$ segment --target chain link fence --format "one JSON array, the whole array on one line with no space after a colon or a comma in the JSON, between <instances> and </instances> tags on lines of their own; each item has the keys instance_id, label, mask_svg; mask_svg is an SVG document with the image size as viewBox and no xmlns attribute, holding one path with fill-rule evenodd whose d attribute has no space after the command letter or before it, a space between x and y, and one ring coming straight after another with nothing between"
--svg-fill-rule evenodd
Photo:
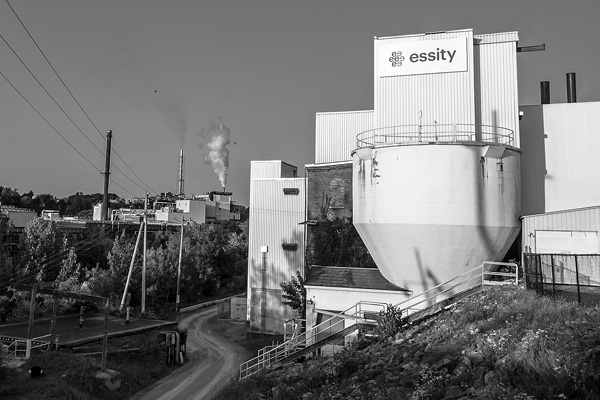
<instances>
[{"instance_id":1,"label":"chain link fence","mask_svg":"<svg viewBox=\"0 0 600 400\"><path fill-rule=\"evenodd\" d=\"M526 253L524 257L524 270L526 287L544 295L550 295L563 298L581 303L600 304L600 254L542 254Z\"/></svg>"}]
</instances>

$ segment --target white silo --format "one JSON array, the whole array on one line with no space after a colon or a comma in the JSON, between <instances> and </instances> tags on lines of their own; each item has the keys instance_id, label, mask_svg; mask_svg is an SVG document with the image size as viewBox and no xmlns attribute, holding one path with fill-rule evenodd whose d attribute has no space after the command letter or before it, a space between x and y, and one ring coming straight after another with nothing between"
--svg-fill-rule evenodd
<instances>
[{"instance_id":1,"label":"white silo","mask_svg":"<svg viewBox=\"0 0 600 400\"><path fill-rule=\"evenodd\" d=\"M374 129L361 133L357 139L357 148L353 153L353 191L354 223L382 273L390 282L418 293L437 285L488 260L500 260L518 235L520 210L520 152L518 148L518 101L516 79L516 32L474 36L471 30L375 39L375 94Z\"/></svg>"}]
</instances>

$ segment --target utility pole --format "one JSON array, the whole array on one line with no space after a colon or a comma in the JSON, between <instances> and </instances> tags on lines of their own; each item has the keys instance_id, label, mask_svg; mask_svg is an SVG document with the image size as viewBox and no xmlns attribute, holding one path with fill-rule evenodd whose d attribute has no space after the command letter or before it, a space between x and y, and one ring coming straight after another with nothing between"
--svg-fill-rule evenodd
<instances>
[{"instance_id":1,"label":"utility pole","mask_svg":"<svg viewBox=\"0 0 600 400\"><path fill-rule=\"evenodd\" d=\"M27 333L26 350L26 359L29 359L31 355L32 340L32 336L34 320L36 304L36 294L38 287L35 283L32 287L31 292L30 311L29 316Z\"/></svg>"},{"instance_id":2,"label":"utility pole","mask_svg":"<svg viewBox=\"0 0 600 400\"><path fill-rule=\"evenodd\" d=\"M182 217L181 226L180 246L179 253L178 267L177 276L176 301L176 305L175 309L178 313L179 310L180 298L180 281L181 271L182 251L183 247L184 227L184 223L185 219L183 218Z\"/></svg>"},{"instance_id":3,"label":"utility pole","mask_svg":"<svg viewBox=\"0 0 600 400\"><path fill-rule=\"evenodd\" d=\"M104 182L103 201L101 211L101 221L108 221L108 198L109 186L110 164L111 146L112 134L112 130L108 130L106 137L107 144L105 156L105 172L103 173L104 177Z\"/></svg>"},{"instance_id":4,"label":"utility pole","mask_svg":"<svg viewBox=\"0 0 600 400\"><path fill-rule=\"evenodd\" d=\"M141 313L145 313L146 288L146 262L147 240L147 220L148 198L148 193L147 191L145 196L144 213L144 233L143 254L142 277L142 288L141 309Z\"/></svg>"},{"instance_id":5,"label":"utility pole","mask_svg":"<svg viewBox=\"0 0 600 400\"><path fill-rule=\"evenodd\" d=\"M128 288L132 274L135 258L137 253L138 247L142 232L143 228L143 225L145 225L145 219L141 224L136 241L132 258L130 264L130 266L123 294L122 300L120 306L120 310L122 310L123 309L126 298Z\"/></svg>"}]
</instances>

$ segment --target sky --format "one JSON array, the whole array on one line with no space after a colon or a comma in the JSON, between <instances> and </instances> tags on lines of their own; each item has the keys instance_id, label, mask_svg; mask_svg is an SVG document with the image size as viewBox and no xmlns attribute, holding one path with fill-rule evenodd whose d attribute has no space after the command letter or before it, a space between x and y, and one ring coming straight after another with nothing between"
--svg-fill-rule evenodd
<instances>
[{"instance_id":1,"label":"sky","mask_svg":"<svg viewBox=\"0 0 600 400\"><path fill-rule=\"evenodd\" d=\"M102 193L106 131L113 131L110 191L128 199L177 190L178 157L181 148L185 155L185 192L189 195L222 189L219 177L204 159L209 156L206 137L222 128L229 134L229 143L221 142L229 152L226 189L240 205L248 205L250 160L282 160L300 168L314 162L315 113L373 109L373 38L472 28L475 34L519 31L519 46L547 45L545 51L518 54L519 98L520 105L540 104L539 82L550 80L551 102L565 102L565 73L576 72L579 102L600 100L600 23L600 0L509 0L371 1L359 0L172 0L0 0L0 186L64 197L77 193ZM49 61L52 69L29 36L24 25Z\"/></svg>"}]
</instances>

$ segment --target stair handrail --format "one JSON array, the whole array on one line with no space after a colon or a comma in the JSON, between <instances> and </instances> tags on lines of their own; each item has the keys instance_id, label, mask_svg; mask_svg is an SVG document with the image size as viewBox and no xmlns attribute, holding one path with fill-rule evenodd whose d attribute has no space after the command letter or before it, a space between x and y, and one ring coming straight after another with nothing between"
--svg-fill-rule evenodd
<instances>
[{"instance_id":1,"label":"stair handrail","mask_svg":"<svg viewBox=\"0 0 600 400\"><path fill-rule=\"evenodd\" d=\"M437 304L437 296L443 295L464 284L477 279L477 283L465 289L468 290L486 284L486 275L505 276L512 276L512 273L504 273L486 270L487 266L495 265L512 266L515 268L515 283L518 283L518 266L514 263L495 262L485 261L479 266L464 272L452 278L451 279L421 293L410 297L393 306L400 309L403 314L406 310L406 316L410 315L412 311L419 311L418 305L433 299L433 305ZM410 303L423 296L423 299L415 303ZM442 287L449 284L453 285L443 289ZM478 274L473 275L476 271Z\"/></svg>"},{"instance_id":2,"label":"stair handrail","mask_svg":"<svg viewBox=\"0 0 600 400\"><path fill-rule=\"evenodd\" d=\"M302 344L309 345L311 340L315 338L320 329L327 324L330 331L339 324L344 324L346 320L352 318L357 322L361 318L366 321L363 305L379 305L384 312L389 305L385 303L378 302L360 301L347 309L333 316L327 320L313 327L309 330L285 342L266 351L259 352L258 356L240 365L240 379L279 361L296 351ZM515 270L515 284L518 284L518 266L514 263L492 262L487 261L474 268L458 275L419 294L410 297L393 306L400 309L402 313L406 312L407 317L413 311L419 311L418 305L433 299L433 305L437 304L437 297L471 281L477 280L475 284L471 285L464 290L469 290L486 284L486 275L507 276L512 276L512 274L486 270L487 266L496 265L513 266ZM342 318L338 321L333 323L329 322L334 318ZM441 288L450 284L452 285L444 289ZM410 303L422 297L420 301ZM303 335L304 339L300 340Z\"/></svg>"},{"instance_id":3,"label":"stair handrail","mask_svg":"<svg viewBox=\"0 0 600 400\"><path fill-rule=\"evenodd\" d=\"M348 319L353 319L357 320L362 318L365 322L363 305L375 305L385 309L389 305L381 302L362 301L355 304L343 311L333 316L329 319L317 325L313 326L310 330L303 333L298 336L268 350L263 352L258 356L240 365L240 379L260 370L267 366L275 363L289 355L295 352L296 348L309 342L318 333L318 329L322 328L326 325L330 329L344 323ZM334 318L343 318L332 324L329 321ZM250 370L256 369L255 372ZM351 314L348 313L353 310Z\"/></svg>"}]
</instances>

